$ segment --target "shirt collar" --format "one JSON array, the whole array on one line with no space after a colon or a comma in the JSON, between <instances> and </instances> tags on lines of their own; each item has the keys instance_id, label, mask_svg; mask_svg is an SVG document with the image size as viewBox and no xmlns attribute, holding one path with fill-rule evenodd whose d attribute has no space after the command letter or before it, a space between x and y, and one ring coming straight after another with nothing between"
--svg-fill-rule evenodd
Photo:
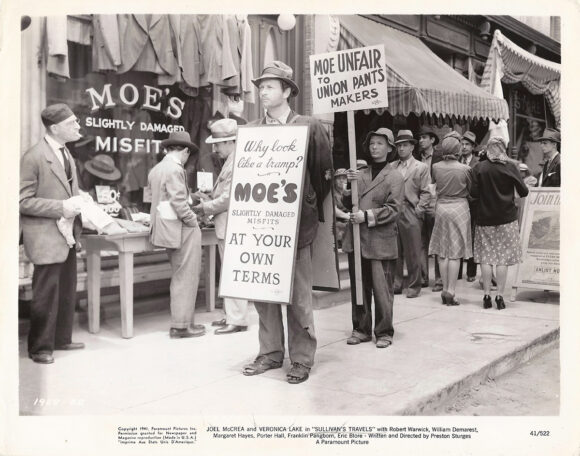
<instances>
[{"instance_id":1,"label":"shirt collar","mask_svg":"<svg viewBox=\"0 0 580 456\"><path fill-rule=\"evenodd\" d=\"M182 167L183 167L183 165L179 159L175 156L172 154L168 154L167 157L168 158L176 163Z\"/></svg>"},{"instance_id":2,"label":"shirt collar","mask_svg":"<svg viewBox=\"0 0 580 456\"><path fill-rule=\"evenodd\" d=\"M288 106L286 111L280 116L276 118L271 117L267 111L266 112L266 123L269 124L281 124L283 125L287 123L291 110L289 106Z\"/></svg>"},{"instance_id":3,"label":"shirt collar","mask_svg":"<svg viewBox=\"0 0 580 456\"><path fill-rule=\"evenodd\" d=\"M409 167L411 163L412 160L414 160L414 157L412 156L407 159L408 160L402 161L404 160L399 159L399 166Z\"/></svg>"},{"instance_id":4,"label":"shirt collar","mask_svg":"<svg viewBox=\"0 0 580 456\"><path fill-rule=\"evenodd\" d=\"M61 148L65 148L65 146L60 144L54 139L49 135L45 135L45 138L47 142L51 148L56 154L57 150L59 152Z\"/></svg>"}]
</instances>

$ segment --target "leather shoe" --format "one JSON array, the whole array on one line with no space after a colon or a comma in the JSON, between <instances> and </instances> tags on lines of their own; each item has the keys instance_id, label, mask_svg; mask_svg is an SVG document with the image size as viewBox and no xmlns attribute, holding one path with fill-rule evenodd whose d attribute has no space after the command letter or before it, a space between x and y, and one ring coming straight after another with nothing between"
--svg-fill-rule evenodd
<instances>
[{"instance_id":1,"label":"leather shoe","mask_svg":"<svg viewBox=\"0 0 580 456\"><path fill-rule=\"evenodd\" d=\"M388 348L391 344L392 346L392 340L389 339L384 337L380 337L377 341L376 344L376 348Z\"/></svg>"},{"instance_id":2,"label":"leather shoe","mask_svg":"<svg viewBox=\"0 0 580 456\"><path fill-rule=\"evenodd\" d=\"M400 288L395 288L394 290L394 294L397 295L401 295L402 293L402 289Z\"/></svg>"},{"instance_id":3,"label":"leather shoe","mask_svg":"<svg viewBox=\"0 0 580 456\"><path fill-rule=\"evenodd\" d=\"M498 310L502 310L506 308L505 303L503 297L498 295L495 299L496 305Z\"/></svg>"},{"instance_id":4,"label":"leather shoe","mask_svg":"<svg viewBox=\"0 0 580 456\"><path fill-rule=\"evenodd\" d=\"M491 295L485 295L483 299L483 307L484 309L488 309L492 307Z\"/></svg>"},{"instance_id":5,"label":"leather shoe","mask_svg":"<svg viewBox=\"0 0 580 456\"><path fill-rule=\"evenodd\" d=\"M193 328L170 328L170 338L186 338L203 336L205 333L205 328L201 329Z\"/></svg>"},{"instance_id":6,"label":"leather shoe","mask_svg":"<svg viewBox=\"0 0 580 456\"><path fill-rule=\"evenodd\" d=\"M408 291L406 295L407 298L414 298L419 297L420 293L420 291Z\"/></svg>"},{"instance_id":7,"label":"leather shoe","mask_svg":"<svg viewBox=\"0 0 580 456\"><path fill-rule=\"evenodd\" d=\"M439 292L443 290L443 284L441 283L435 283L434 287L432 289L433 292Z\"/></svg>"},{"instance_id":8,"label":"leather shoe","mask_svg":"<svg viewBox=\"0 0 580 456\"><path fill-rule=\"evenodd\" d=\"M211 324L211 326L217 326L222 327L227 325L226 319L224 317L223 319L214 321Z\"/></svg>"},{"instance_id":9,"label":"leather shoe","mask_svg":"<svg viewBox=\"0 0 580 456\"><path fill-rule=\"evenodd\" d=\"M429 282L427 281L422 281L421 287L423 288L427 288L429 286Z\"/></svg>"},{"instance_id":10,"label":"leather shoe","mask_svg":"<svg viewBox=\"0 0 580 456\"><path fill-rule=\"evenodd\" d=\"M29 358L33 360L33 362L43 364L49 364L54 363L54 359L51 353L29 353Z\"/></svg>"},{"instance_id":11,"label":"leather shoe","mask_svg":"<svg viewBox=\"0 0 580 456\"><path fill-rule=\"evenodd\" d=\"M476 278L475 276L468 276L466 280L468 281L466 282L473 282L477 279Z\"/></svg>"},{"instance_id":12,"label":"leather shoe","mask_svg":"<svg viewBox=\"0 0 580 456\"><path fill-rule=\"evenodd\" d=\"M76 343L72 342L68 344L59 345L55 346L55 350L73 350L82 349L86 348L84 343Z\"/></svg>"},{"instance_id":13,"label":"leather shoe","mask_svg":"<svg viewBox=\"0 0 580 456\"><path fill-rule=\"evenodd\" d=\"M362 336L358 334L353 334L348 338L346 343L349 345L356 345L364 342L368 342L372 340L372 336Z\"/></svg>"},{"instance_id":14,"label":"leather shoe","mask_svg":"<svg viewBox=\"0 0 580 456\"><path fill-rule=\"evenodd\" d=\"M247 326L235 325L226 325L214 331L214 334L219 335L236 333L237 332L242 332L247 330Z\"/></svg>"}]
</instances>

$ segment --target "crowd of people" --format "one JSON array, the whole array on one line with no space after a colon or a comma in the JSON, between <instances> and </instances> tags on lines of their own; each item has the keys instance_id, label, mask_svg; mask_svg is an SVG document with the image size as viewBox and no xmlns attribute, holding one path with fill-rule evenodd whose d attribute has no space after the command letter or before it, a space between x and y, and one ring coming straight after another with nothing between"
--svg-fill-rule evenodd
<instances>
[{"instance_id":1,"label":"crowd of people","mask_svg":"<svg viewBox=\"0 0 580 456\"><path fill-rule=\"evenodd\" d=\"M560 186L559 131L547 129L540 139L546 160L541 177L523 176L519 167L508 157L505 139L491 137L479 157L475 154L476 136L470 130L461 135L454 131L441 138L429 127L421 128L417 140L410 130L399 130L396 136L385 126L368 133L363 144L371 158L370 163L358 160L356 169L333 169L329 136L319 120L293 112L288 101L300 92L289 66L276 60L266 65L260 76L251 82L257 87L265 115L249 125L308 124L310 128L295 261L292 300L286 307L290 368L286 379L293 385L307 380L314 362L317 343L312 304L313 269L312 246L320 223L334 216L323 209L323 202L333 189L337 241L348 256L352 298L352 333L346 344L355 345L375 339L377 348L391 347L394 335L393 316L394 295L405 293L407 299L417 298L429 283L429 256L436 256L434 291L440 292L443 305L457 306L456 285L461 259L467 260L467 281L475 280L477 263L481 265L484 292L483 308L491 308L492 268L496 265L497 293L495 300L498 309L506 308L503 298L507 267L522 260L514 192L525 198L531 185ZM76 288L76 252L80 247L79 184L75 165L65 144L80 139L78 119L68 106L60 104L47 107L41 114L47 135L22 157L20 199L21 224L26 252L35 266L32 284L31 327L28 339L28 354L35 363L54 363L53 350L83 349L85 345L71 341ZM150 241L154 246L166 249L172 271L170 287L171 337L177 339L204 336L206 327L194 324L194 312L201 262L201 233L198 221L200 217L213 215L220 256L224 251L224 239L237 134L237 121L227 118L213 122L207 141L224 164L210 194L189 192L184 164L198 149L186 131L175 131L162 144L164 157L149 173L148 185L151 190L151 218ZM285 334L281 303L254 302L259 319L259 351L254 361L243 367L243 375L251 376L282 367L285 354ZM212 323L220 336L247 330L248 324L248 302L242 299L224 298L225 317ZM117 169L104 157L97 156L86 166L83 180L87 187L119 178ZM360 227L363 302L357 304L353 225ZM75 220L73 245L68 245L54 221L62 217ZM352 188L356 181L358 199L354 200Z\"/></svg>"}]
</instances>

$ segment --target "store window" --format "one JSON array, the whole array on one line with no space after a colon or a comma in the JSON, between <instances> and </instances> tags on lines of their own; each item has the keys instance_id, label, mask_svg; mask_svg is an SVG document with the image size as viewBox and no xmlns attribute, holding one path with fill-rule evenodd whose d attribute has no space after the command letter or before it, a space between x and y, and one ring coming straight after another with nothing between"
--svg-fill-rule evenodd
<instances>
[{"instance_id":1,"label":"store window","mask_svg":"<svg viewBox=\"0 0 580 456\"><path fill-rule=\"evenodd\" d=\"M68 104L79 118L83 139L68 145L79 170L79 182L84 191L92 191L96 185L109 184L113 191L108 194L117 195L119 205L105 207L114 216L119 215L120 207L133 207L139 210L148 210L146 189L148 172L162 157L161 143L172 131L183 130L190 132L193 141L198 144L203 143L208 134L206 123L211 114L211 91L207 94L198 93L196 97L187 96L176 86L163 86L158 84L158 75L149 72L131 71L121 74L92 72L90 66L91 50L89 46L82 46L69 42L70 79L47 78L47 105L60 102ZM193 163L187 164L189 185L196 190L196 170L215 172L214 162L210 150L202 150L204 157L191 155ZM120 172L121 176L111 182L104 182L94 174L95 165L109 169L101 169L100 177L115 176L114 170L110 168L111 162ZM103 159L103 155L111 159Z\"/></svg>"}]
</instances>

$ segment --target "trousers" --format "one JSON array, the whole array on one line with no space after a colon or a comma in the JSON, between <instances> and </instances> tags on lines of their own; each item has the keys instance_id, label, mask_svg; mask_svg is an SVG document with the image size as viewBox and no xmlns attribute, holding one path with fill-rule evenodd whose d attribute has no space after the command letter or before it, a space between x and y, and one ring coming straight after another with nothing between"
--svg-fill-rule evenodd
<instances>
[{"instance_id":1,"label":"trousers","mask_svg":"<svg viewBox=\"0 0 580 456\"><path fill-rule=\"evenodd\" d=\"M317 342L315 331L312 306L312 290L313 278L311 245L298 249L296 258L292 300L286 307L288 330L288 349L291 362L296 362L308 367L313 367ZM284 331L282 316L282 304L272 303L255 302L255 307L259 316L259 354L275 362L282 362L285 354Z\"/></svg>"},{"instance_id":2,"label":"trousers","mask_svg":"<svg viewBox=\"0 0 580 456\"><path fill-rule=\"evenodd\" d=\"M401 289L403 281L403 259L407 265L408 279L408 292L420 293L421 289L421 235L423 222L416 213L414 207L407 203L404 203L401 209L397 223L398 227L398 238L399 256L397 263L395 278L395 289Z\"/></svg>"},{"instance_id":3,"label":"trousers","mask_svg":"<svg viewBox=\"0 0 580 456\"><path fill-rule=\"evenodd\" d=\"M181 329L186 328L193 323L196 298L198 289L201 266L201 231L199 227L190 227L182 225L182 244L180 248L176 249L166 249L169 259L172 271L172 276L170 284L170 295L171 327Z\"/></svg>"},{"instance_id":4,"label":"trousers","mask_svg":"<svg viewBox=\"0 0 580 456\"><path fill-rule=\"evenodd\" d=\"M248 326L248 301L244 299L232 298L224 297L224 308L226 316L226 321L227 325ZM223 259L225 243L224 239L218 239L218 249L223 263Z\"/></svg>"},{"instance_id":5,"label":"trousers","mask_svg":"<svg viewBox=\"0 0 580 456\"><path fill-rule=\"evenodd\" d=\"M30 308L30 330L28 336L28 352L32 354L41 353L52 353L56 346L68 344L72 341L73 322L76 302L77 270L76 250L73 246L69 251L67 259L62 263L58 263L42 265L35 265L32 280L32 288L33 296Z\"/></svg>"},{"instance_id":6,"label":"trousers","mask_svg":"<svg viewBox=\"0 0 580 456\"><path fill-rule=\"evenodd\" d=\"M371 305L374 295L375 313L374 333L377 340L382 337L392 340L394 333L393 320L394 286L394 277L397 261L396 259L388 260L374 260L361 258L361 270L363 293L363 305L356 305L356 296L354 262L354 254L349 252L348 259L351 290L353 333L365 337L370 336L373 329Z\"/></svg>"}]
</instances>

